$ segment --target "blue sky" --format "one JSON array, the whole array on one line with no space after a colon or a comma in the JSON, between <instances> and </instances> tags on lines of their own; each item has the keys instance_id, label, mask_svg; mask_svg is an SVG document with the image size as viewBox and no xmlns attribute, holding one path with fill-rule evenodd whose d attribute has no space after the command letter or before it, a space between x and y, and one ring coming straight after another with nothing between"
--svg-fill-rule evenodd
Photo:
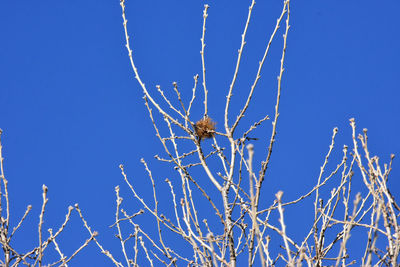
<instances>
[{"instance_id":1,"label":"blue sky","mask_svg":"<svg viewBox=\"0 0 400 267\"><path fill-rule=\"evenodd\" d=\"M139 208L124 184L118 165L123 163L129 176L135 181L139 192L152 192L140 158L147 161L155 177L161 181L171 174L167 166L156 161L153 155L162 153L162 147L155 135L142 98L142 91L132 73L125 45L119 1L1 1L0 6L0 29L2 37L0 53L0 128L4 131L2 138L5 173L8 180L14 223L21 217L28 203L33 205L33 211L22 229L26 235L16 236L22 250L36 243L36 226L41 205L41 184L49 186L45 228L56 228L62 221L68 206L78 202L90 225L100 233L99 239L120 257L118 243L113 236L115 230L107 228L114 222L115 206L114 187L119 184L132 213ZM352 144L349 118L355 117L359 131L368 127L370 152L381 157L381 162L388 162L391 153L400 154L398 135L400 128L399 86L400 82L400 45L398 13L400 2L393 0L379 1L292 1L291 17L277 137L266 195L282 190L289 199L313 187L329 145L333 127L339 127L336 155L340 155L343 144ZM128 1L126 5L129 31L135 60L142 78L149 89L156 95L156 85L172 89L172 82L177 82L186 101L190 99L194 74L201 74L200 45L203 6L205 1ZM206 58L210 116L216 120L218 129L223 129L223 103L233 74L238 48L250 1L219 1L210 3L206 35ZM232 107L237 107L246 95L250 83L254 78L267 39L272 31L282 6L281 1L260 1L256 3L248 35ZM266 114L273 115L282 38L282 28L271 48L271 55L264 68L253 108L249 112L249 122ZM74 262L80 266L110 266L110 262L92 245ZM78 246L76 239L85 240L79 220L74 216L68 234L62 240L67 252ZM399 163L396 158L389 184L396 199L400 199ZM200 94L193 115L199 119L202 113ZM256 137L269 137L270 121L267 125ZM293 219L300 215L293 210ZM330 169L338 163L333 161Z\"/></svg>"}]
</instances>

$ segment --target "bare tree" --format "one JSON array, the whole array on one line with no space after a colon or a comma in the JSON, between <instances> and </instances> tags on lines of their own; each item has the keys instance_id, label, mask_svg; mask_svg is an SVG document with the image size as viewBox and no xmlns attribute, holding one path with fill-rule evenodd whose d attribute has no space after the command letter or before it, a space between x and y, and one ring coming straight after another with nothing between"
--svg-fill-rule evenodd
<instances>
[{"instance_id":1,"label":"bare tree","mask_svg":"<svg viewBox=\"0 0 400 267\"><path fill-rule=\"evenodd\" d=\"M343 146L343 155L332 171L328 171L328 163L334 148L338 129L334 128L330 145L313 188L295 197L287 196L292 201L283 201L283 191L277 192L271 204L260 201L265 185L277 133L288 34L290 27L290 0L283 0L281 13L267 42L253 81L249 86L248 94L237 116L232 116L231 103L246 41L246 36L256 1L251 2L241 38L235 68L226 96L224 113L219 119L224 122L222 131L217 131L216 120L209 115L205 54L206 27L209 5L204 5L200 44L202 68L201 73L194 76L191 96L186 100L177 82L172 83L173 93L165 93L161 86L151 89L143 82L135 63L129 37L125 1L120 0L127 51L133 72L143 92L144 103L164 154L154 156L163 166L167 165L176 175L170 179L155 177L146 161L142 161L153 195L149 197L138 192L121 164L120 167L123 179L140 206L124 208L119 186L115 187L116 199L115 221L111 227L117 232L116 237L120 242L123 257L119 259L105 249L96 238L97 234L87 223L78 205L69 208L64 222L54 234L50 228L48 238L43 237L43 220L47 202L47 187L43 185L43 202L38 225L38 245L26 252L19 252L11 246L13 236L31 211L30 205L12 231L10 231L10 207L0 142L1 180L2 184L0 208L0 239L4 254L3 266L65 266L92 240L115 266L276 266L345 266L353 264L365 266L399 266L400 232L398 220L400 210L389 190L387 184L392 167L393 154L388 164L381 164L378 157L370 155L366 128L358 136L354 119L350 119L352 134L351 148ZM238 126L244 121L259 81L264 64L268 57L272 42L281 42L281 57L276 86L276 98L274 114L264 115L257 121L252 121L249 128L243 130ZM55 238L61 235L74 209L90 235L70 256L65 256ZM314 215L305 236L300 238L289 235L286 229L292 225L285 220L285 207L304 206L307 199L313 199ZM171 209L164 213L159 201L159 184L165 182L169 189ZM270 135L262 138L269 140L266 147L256 146L251 133L261 127L270 129ZM56 262L45 264L43 258L51 242L60 257ZM194 120L191 112L195 103L201 99L204 106L204 112L201 120ZM155 221L156 231L149 231L147 226L139 223L141 216L147 216ZM348 245L357 231L363 234L356 247ZM255 159L255 153L264 156L260 164ZM205 214L200 212L200 205L212 211ZM356 179L362 183L363 189L353 185ZM281 27L283 32L283 39L276 40ZM266 123L268 119L272 121L270 127Z\"/></svg>"}]
</instances>

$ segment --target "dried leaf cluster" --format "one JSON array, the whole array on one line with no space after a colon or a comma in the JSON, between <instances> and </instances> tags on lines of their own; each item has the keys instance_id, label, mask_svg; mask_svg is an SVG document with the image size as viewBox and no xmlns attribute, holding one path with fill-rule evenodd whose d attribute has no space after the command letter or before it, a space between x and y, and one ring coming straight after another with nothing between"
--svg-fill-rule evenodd
<instances>
[{"instance_id":1,"label":"dried leaf cluster","mask_svg":"<svg viewBox=\"0 0 400 267\"><path fill-rule=\"evenodd\" d=\"M208 117L205 117L195 123L195 126L194 126L196 134L200 140L205 139L211 138L214 136L216 123L212 121L212 119Z\"/></svg>"}]
</instances>

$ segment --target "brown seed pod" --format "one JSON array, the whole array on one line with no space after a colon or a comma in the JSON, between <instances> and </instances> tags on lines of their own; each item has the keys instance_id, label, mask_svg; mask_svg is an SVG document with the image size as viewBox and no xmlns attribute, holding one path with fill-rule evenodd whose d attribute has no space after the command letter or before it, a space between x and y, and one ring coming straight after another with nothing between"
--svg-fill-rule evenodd
<instances>
[{"instance_id":1,"label":"brown seed pod","mask_svg":"<svg viewBox=\"0 0 400 267\"><path fill-rule=\"evenodd\" d=\"M196 122L194 127L197 135L200 140L204 139L211 138L214 136L215 131L215 127L216 123L212 121L212 119L208 117L204 117L204 118Z\"/></svg>"}]
</instances>

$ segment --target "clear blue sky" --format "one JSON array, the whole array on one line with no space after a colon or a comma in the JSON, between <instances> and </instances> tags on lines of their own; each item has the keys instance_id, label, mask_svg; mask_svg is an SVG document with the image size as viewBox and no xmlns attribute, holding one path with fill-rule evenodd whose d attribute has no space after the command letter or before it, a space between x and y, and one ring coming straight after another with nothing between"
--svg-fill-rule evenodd
<instances>
[{"instance_id":1,"label":"clear blue sky","mask_svg":"<svg viewBox=\"0 0 400 267\"><path fill-rule=\"evenodd\" d=\"M118 165L123 163L140 192L152 192L139 158L145 158L157 179L164 181L166 166L155 161L154 154L161 154L162 147L155 135L142 99L142 92L131 70L125 46L119 1L90 0L72 1L23 1L0 1L0 127L4 132L2 137L5 172L9 185L13 223L19 219L28 204L33 204L33 211L17 238L23 251L36 243L36 227L41 206L41 186L45 183L49 188L45 228L58 228L69 205L79 203L90 225L100 233L99 239L107 249L120 256L114 229L107 228L114 222L115 206L114 186L119 185L132 213L139 208L124 184ZM289 199L312 188L329 145L333 127L339 127L336 155L340 155L344 143L351 146L351 132L348 119L355 117L359 131L368 127L371 154L380 156L382 162L388 162L391 153L400 155L399 133L400 129L400 72L399 1L295 1L291 2L291 17L278 132L266 193L272 195L281 189ZM200 44L203 6L206 1L138 1L128 0L126 4L129 30L136 63L147 87L156 93L155 84L170 89L172 82L177 81L187 102L190 97L194 74L201 73ZM250 1L210 1L206 38L206 55L210 109L210 115L223 127L222 107L232 75L242 32ZM266 42L280 13L282 1L260 1L256 3L250 26L234 103L240 102L255 74ZM278 73L282 34L280 30L273 46L259 86L261 92L256 95L257 108L251 111L258 119L263 114L273 114L276 78ZM67 254L88 237L75 215L66 234L61 240ZM76 259L74 266L110 266L111 262L92 245ZM399 162L395 159L390 185L396 199L400 199ZM262 135L269 137L270 122ZM329 169L334 168L338 162L332 161ZM299 218L300 214L294 211L293 218Z\"/></svg>"}]
</instances>

